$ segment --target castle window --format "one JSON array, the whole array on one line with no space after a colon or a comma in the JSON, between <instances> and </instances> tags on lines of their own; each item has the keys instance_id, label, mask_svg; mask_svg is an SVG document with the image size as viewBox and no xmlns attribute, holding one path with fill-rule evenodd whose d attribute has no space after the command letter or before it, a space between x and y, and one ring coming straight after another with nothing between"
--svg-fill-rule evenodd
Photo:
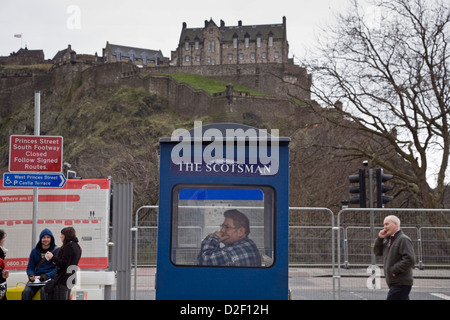
<instances>
[{"instance_id":1,"label":"castle window","mask_svg":"<svg viewBox=\"0 0 450 320\"><path fill-rule=\"evenodd\" d=\"M188 62L190 61L190 56L188 55L185 56L185 61Z\"/></svg>"},{"instance_id":2,"label":"castle window","mask_svg":"<svg viewBox=\"0 0 450 320\"><path fill-rule=\"evenodd\" d=\"M245 40L245 48L249 48L249 45L250 41L249 37L246 37Z\"/></svg>"},{"instance_id":3,"label":"castle window","mask_svg":"<svg viewBox=\"0 0 450 320\"><path fill-rule=\"evenodd\" d=\"M197 40L195 43L195 50L199 50L199 43Z\"/></svg>"},{"instance_id":4,"label":"castle window","mask_svg":"<svg viewBox=\"0 0 450 320\"><path fill-rule=\"evenodd\" d=\"M262 59L267 59L267 54L268 53L264 52L262 54Z\"/></svg>"},{"instance_id":5,"label":"castle window","mask_svg":"<svg viewBox=\"0 0 450 320\"><path fill-rule=\"evenodd\" d=\"M235 38L233 40L233 45L235 49L238 47L238 40L239 39Z\"/></svg>"},{"instance_id":6,"label":"castle window","mask_svg":"<svg viewBox=\"0 0 450 320\"><path fill-rule=\"evenodd\" d=\"M215 41L208 41L208 50L212 52L215 52Z\"/></svg>"},{"instance_id":7,"label":"castle window","mask_svg":"<svg viewBox=\"0 0 450 320\"><path fill-rule=\"evenodd\" d=\"M188 51L189 49L189 42L185 42L185 50Z\"/></svg>"},{"instance_id":8,"label":"castle window","mask_svg":"<svg viewBox=\"0 0 450 320\"><path fill-rule=\"evenodd\" d=\"M260 48L261 46L261 37L258 37L257 40L257 47Z\"/></svg>"},{"instance_id":9,"label":"castle window","mask_svg":"<svg viewBox=\"0 0 450 320\"><path fill-rule=\"evenodd\" d=\"M201 58L200 59L200 55L196 55L196 61L199 62L200 62Z\"/></svg>"},{"instance_id":10,"label":"castle window","mask_svg":"<svg viewBox=\"0 0 450 320\"><path fill-rule=\"evenodd\" d=\"M231 61L233 60L233 54L228 54L228 60Z\"/></svg>"},{"instance_id":11,"label":"castle window","mask_svg":"<svg viewBox=\"0 0 450 320\"><path fill-rule=\"evenodd\" d=\"M279 53L277 50L275 53L275 59L279 59Z\"/></svg>"},{"instance_id":12,"label":"castle window","mask_svg":"<svg viewBox=\"0 0 450 320\"><path fill-rule=\"evenodd\" d=\"M269 47L273 47L273 37L271 37L273 36L269 37Z\"/></svg>"},{"instance_id":13,"label":"castle window","mask_svg":"<svg viewBox=\"0 0 450 320\"><path fill-rule=\"evenodd\" d=\"M255 54L253 51L250 55L251 60L255 60Z\"/></svg>"},{"instance_id":14,"label":"castle window","mask_svg":"<svg viewBox=\"0 0 450 320\"><path fill-rule=\"evenodd\" d=\"M242 60L244 59L244 57L243 53L239 53L239 59Z\"/></svg>"}]
</instances>

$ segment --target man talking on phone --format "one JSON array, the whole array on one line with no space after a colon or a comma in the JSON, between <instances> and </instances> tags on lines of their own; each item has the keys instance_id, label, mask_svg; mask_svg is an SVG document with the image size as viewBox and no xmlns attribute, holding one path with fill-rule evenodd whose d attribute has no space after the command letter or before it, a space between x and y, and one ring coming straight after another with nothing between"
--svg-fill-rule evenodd
<instances>
[{"instance_id":1,"label":"man talking on phone","mask_svg":"<svg viewBox=\"0 0 450 320\"><path fill-rule=\"evenodd\" d=\"M375 255L383 257L384 271L386 282L389 288L387 300L409 300L409 296L413 283L413 270L415 263L415 255L411 239L403 233L400 227L400 221L398 217L392 215L385 217L383 228L379 233L374 246L374 251Z\"/></svg>"},{"instance_id":2,"label":"man talking on phone","mask_svg":"<svg viewBox=\"0 0 450 320\"><path fill-rule=\"evenodd\" d=\"M261 267L261 257L256 245L248 236L250 232L250 228L249 219L241 212L233 209L224 212L225 221L222 225L220 230L207 236L201 243L201 251L198 256L198 261L199 265L219 266ZM225 246L221 247L222 242Z\"/></svg>"}]
</instances>

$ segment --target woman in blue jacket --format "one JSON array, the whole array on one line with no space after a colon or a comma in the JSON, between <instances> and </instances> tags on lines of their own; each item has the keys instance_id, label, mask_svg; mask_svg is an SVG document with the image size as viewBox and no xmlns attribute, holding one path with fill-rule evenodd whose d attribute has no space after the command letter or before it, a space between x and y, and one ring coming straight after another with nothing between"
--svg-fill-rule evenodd
<instances>
[{"instance_id":1,"label":"woman in blue jacket","mask_svg":"<svg viewBox=\"0 0 450 320\"><path fill-rule=\"evenodd\" d=\"M41 300L45 300L46 296L44 289L46 281L47 281L55 276L57 268L53 263L45 259L45 253L50 252L57 253L59 249L56 245L54 237L51 231L46 228L40 234L40 239L36 246L31 252L29 258L27 269L27 274L29 280L22 294L22 300L31 300L36 293L40 290L41 296Z\"/></svg>"}]
</instances>

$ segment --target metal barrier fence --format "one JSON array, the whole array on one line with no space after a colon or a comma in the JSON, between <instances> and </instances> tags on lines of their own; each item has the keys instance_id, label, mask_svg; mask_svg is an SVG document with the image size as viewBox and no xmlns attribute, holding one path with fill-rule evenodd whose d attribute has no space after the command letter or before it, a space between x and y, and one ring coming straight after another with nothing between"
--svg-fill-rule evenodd
<instances>
[{"instance_id":1,"label":"metal barrier fence","mask_svg":"<svg viewBox=\"0 0 450 320\"><path fill-rule=\"evenodd\" d=\"M342 239L342 245L338 247L343 249L343 266L347 268L351 266L366 266L374 263L372 250L374 242L382 228L384 218L388 215L393 214L397 215L401 221L401 228L411 239L414 245L417 259L417 266L420 270L426 267L450 267L450 210L412 209L346 209L339 212L337 216L337 222L339 230L338 239ZM382 263L381 259L377 262Z\"/></svg>"},{"instance_id":2,"label":"metal barrier fence","mask_svg":"<svg viewBox=\"0 0 450 320\"><path fill-rule=\"evenodd\" d=\"M289 232L289 284L293 299L318 300L346 299L386 299L387 287L384 282L381 259L372 254L373 244L386 216L393 213L401 219L401 228L413 241L417 258L417 267L414 271L415 285L411 295L412 299L450 298L450 210L388 209L343 209L336 215L327 208L290 207ZM158 206L143 206L137 210L135 216L132 261L132 286L134 290L134 299L154 299L154 286L157 246L157 218Z\"/></svg>"}]
</instances>

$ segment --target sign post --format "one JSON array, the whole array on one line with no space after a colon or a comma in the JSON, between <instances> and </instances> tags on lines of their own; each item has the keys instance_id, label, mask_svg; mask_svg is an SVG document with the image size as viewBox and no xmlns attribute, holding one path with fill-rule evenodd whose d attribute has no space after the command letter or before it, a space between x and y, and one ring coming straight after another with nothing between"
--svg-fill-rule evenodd
<instances>
[{"instance_id":1,"label":"sign post","mask_svg":"<svg viewBox=\"0 0 450 320\"><path fill-rule=\"evenodd\" d=\"M36 239L36 230L38 210L38 187L63 187L65 183L65 178L60 174L62 170L62 160L63 138L59 136L40 136L40 91L35 91L35 98L34 136L28 135L23 136L17 135L11 135L10 142L9 172L26 173L35 173L33 174L5 174L3 182L4 187L33 187L33 208L32 249L35 245ZM56 175L41 175L38 173L59 173Z\"/></svg>"},{"instance_id":2,"label":"sign post","mask_svg":"<svg viewBox=\"0 0 450 320\"><path fill-rule=\"evenodd\" d=\"M33 221L32 228L31 249L35 245L37 236L37 227L38 205L38 197L39 189L34 187L33 192ZM35 108L34 135L39 137L40 133L40 91L36 91L35 94Z\"/></svg>"}]
</instances>

